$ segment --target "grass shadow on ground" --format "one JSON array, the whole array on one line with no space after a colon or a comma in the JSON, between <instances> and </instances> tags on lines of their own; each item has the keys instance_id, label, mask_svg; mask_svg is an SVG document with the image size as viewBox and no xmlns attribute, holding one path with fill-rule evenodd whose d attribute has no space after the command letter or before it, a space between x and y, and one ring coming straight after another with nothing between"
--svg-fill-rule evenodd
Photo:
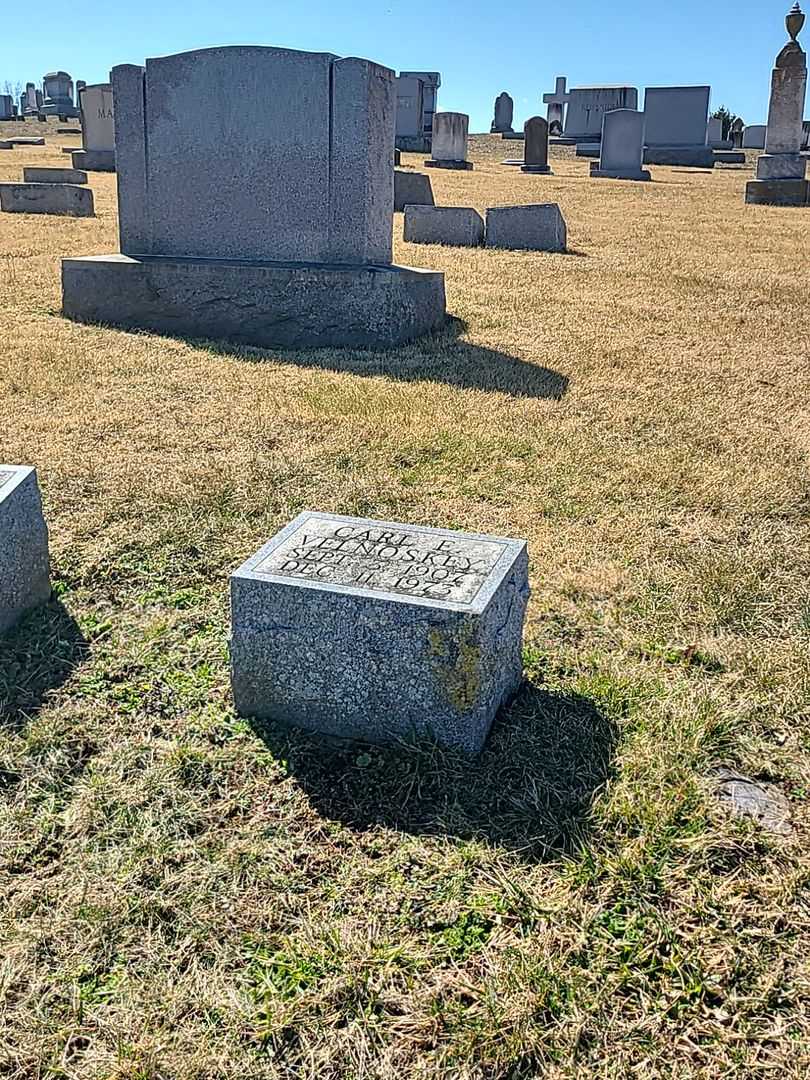
<instances>
[{"instance_id":1,"label":"grass shadow on ground","mask_svg":"<svg viewBox=\"0 0 810 1080\"><path fill-rule=\"evenodd\" d=\"M510 709L501 714L482 754L474 758L420 742L387 749L350 744L255 721L253 727L276 757L284 760L319 815L362 832L380 825L416 835L487 841L507 849L530 862L545 861L576 850L588 834L591 807L612 774L619 731L586 697L549 692L526 684Z\"/></svg>"},{"instance_id":2,"label":"grass shadow on ground","mask_svg":"<svg viewBox=\"0 0 810 1080\"><path fill-rule=\"evenodd\" d=\"M48 603L28 616L16 627L0 640L0 724L19 730L42 705L48 692L60 687L87 656L89 646L77 623L58 599L52 598Z\"/></svg>"},{"instance_id":3,"label":"grass shadow on ground","mask_svg":"<svg viewBox=\"0 0 810 1080\"><path fill-rule=\"evenodd\" d=\"M569 378L556 371L502 352L479 346L462 339L467 327L462 320L451 316L441 332L391 350L373 350L357 348L293 350L289 349L272 350L210 342L195 343L211 352L254 363L272 362L372 377L384 377L407 382L435 382L466 389L506 393L513 397L561 400L568 390Z\"/></svg>"}]
</instances>

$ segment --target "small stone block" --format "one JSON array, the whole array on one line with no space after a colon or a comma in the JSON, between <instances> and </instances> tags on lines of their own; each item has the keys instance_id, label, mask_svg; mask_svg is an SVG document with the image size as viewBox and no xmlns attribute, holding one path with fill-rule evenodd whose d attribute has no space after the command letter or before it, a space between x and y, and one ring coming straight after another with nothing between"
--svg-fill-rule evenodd
<instances>
[{"instance_id":1,"label":"small stone block","mask_svg":"<svg viewBox=\"0 0 810 1080\"><path fill-rule=\"evenodd\" d=\"M465 171L472 171L474 167L473 163L468 161L459 161L441 160L427 159L424 163L424 167L450 170Z\"/></svg>"},{"instance_id":2,"label":"small stone block","mask_svg":"<svg viewBox=\"0 0 810 1080\"><path fill-rule=\"evenodd\" d=\"M567 230L565 221L557 204L550 203L494 208L487 209L486 226L486 246L493 248L558 252L565 252L567 243Z\"/></svg>"},{"instance_id":3,"label":"small stone block","mask_svg":"<svg viewBox=\"0 0 810 1080\"><path fill-rule=\"evenodd\" d=\"M26 614L47 601L51 593L47 527L45 523L35 468L0 464L0 633L5 633Z\"/></svg>"},{"instance_id":4,"label":"small stone block","mask_svg":"<svg viewBox=\"0 0 810 1080\"><path fill-rule=\"evenodd\" d=\"M805 180L807 164L806 160L798 152L789 154L762 154L757 160L756 179L761 180Z\"/></svg>"},{"instance_id":5,"label":"small stone block","mask_svg":"<svg viewBox=\"0 0 810 1080\"><path fill-rule=\"evenodd\" d=\"M751 180L746 186L746 203L757 205L792 206L805 206L810 205L810 182L802 179L787 180Z\"/></svg>"},{"instance_id":6,"label":"small stone block","mask_svg":"<svg viewBox=\"0 0 810 1080\"><path fill-rule=\"evenodd\" d=\"M714 149L715 165L746 165L746 156L743 151L735 150L720 150Z\"/></svg>"},{"instance_id":7,"label":"small stone block","mask_svg":"<svg viewBox=\"0 0 810 1080\"><path fill-rule=\"evenodd\" d=\"M388 265L332 265L113 255L63 259L62 266L63 313L68 317L83 322L266 347L311 348L337 346L391 347L440 329L446 316L444 277L440 272Z\"/></svg>"},{"instance_id":8,"label":"small stone block","mask_svg":"<svg viewBox=\"0 0 810 1080\"><path fill-rule=\"evenodd\" d=\"M543 175L552 175L552 171L550 165L521 165L521 171L525 173Z\"/></svg>"},{"instance_id":9,"label":"small stone block","mask_svg":"<svg viewBox=\"0 0 810 1080\"><path fill-rule=\"evenodd\" d=\"M18 213L45 214L78 217L94 217L94 202L92 190L87 187L58 183L0 183L0 208L3 212Z\"/></svg>"},{"instance_id":10,"label":"small stone block","mask_svg":"<svg viewBox=\"0 0 810 1080\"><path fill-rule=\"evenodd\" d=\"M640 181L651 181L651 175L648 170L629 171L605 169L601 169L598 162L592 162L590 168L590 174L591 178L605 178L621 180Z\"/></svg>"},{"instance_id":11,"label":"small stone block","mask_svg":"<svg viewBox=\"0 0 810 1080\"><path fill-rule=\"evenodd\" d=\"M498 710L509 702L522 684L522 632L529 593L526 544L522 541L309 512L305 511L231 576L231 679L236 708L241 715L288 724L327 735L383 744L416 735L473 753L481 751Z\"/></svg>"},{"instance_id":12,"label":"small stone block","mask_svg":"<svg viewBox=\"0 0 810 1080\"><path fill-rule=\"evenodd\" d=\"M715 162L714 152L710 146L676 146L670 147L656 146L645 148L643 163L648 165L701 168L710 169L714 168Z\"/></svg>"},{"instance_id":13,"label":"small stone block","mask_svg":"<svg viewBox=\"0 0 810 1080\"><path fill-rule=\"evenodd\" d=\"M434 206L434 198L430 177L420 173L396 169L394 173L394 212L403 212L406 205L423 205Z\"/></svg>"},{"instance_id":14,"label":"small stone block","mask_svg":"<svg viewBox=\"0 0 810 1080\"><path fill-rule=\"evenodd\" d=\"M434 207L419 205L409 205L405 207L404 228L404 238L406 242L455 246L481 246L484 238L484 221L478 212L472 208L454 207Z\"/></svg>"},{"instance_id":15,"label":"small stone block","mask_svg":"<svg viewBox=\"0 0 810 1080\"><path fill-rule=\"evenodd\" d=\"M74 168L88 171L107 172L115 172L115 151L95 150L78 150L74 148L72 152L73 158L72 163Z\"/></svg>"},{"instance_id":16,"label":"small stone block","mask_svg":"<svg viewBox=\"0 0 810 1080\"><path fill-rule=\"evenodd\" d=\"M83 185L88 184L88 177L86 172L69 168L43 167L23 167L23 178L25 183L53 183Z\"/></svg>"},{"instance_id":17,"label":"small stone block","mask_svg":"<svg viewBox=\"0 0 810 1080\"><path fill-rule=\"evenodd\" d=\"M581 142L576 145L576 156L578 157L599 158L601 151L601 143L585 143Z\"/></svg>"}]
</instances>

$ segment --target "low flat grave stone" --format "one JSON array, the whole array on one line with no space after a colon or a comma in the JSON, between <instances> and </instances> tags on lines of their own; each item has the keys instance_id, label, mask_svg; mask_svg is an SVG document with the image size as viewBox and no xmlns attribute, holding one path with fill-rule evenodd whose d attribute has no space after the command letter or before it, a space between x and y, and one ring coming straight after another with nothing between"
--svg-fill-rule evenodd
<instances>
[{"instance_id":1,"label":"low flat grave stone","mask_svg":"<svg viewBox=\"0 0 810 1080\"><path fill-rule=\"evenodd\" d=\"M13 138L0 140L0 149L12 149L18 146L45 146L45 139L42 137L11 137Z\"/></svg>"},{"instance_id":2,"label":"low flat grave stone","mask_svg":"<svg viewBox=\"0 0 810 1080\"><path fill-rule=\"evenodd\" d=\"M416 734L474 753L482 748L498 711L517 692L522 680L522 632L529 592L526 545L524 541L305 511L231 576L231 678L238 713L336 736L383 744Z\"/></svg>"},{"instance_id":3,"label":"low flat grave stone","mask_svg":"<svg viewBox=\"0 0 810 1080\"><path fill-rule=\"evenodd\" d=\"M0 208L1 212L16 213L47 214L60 216L87 217L94 217L94 200L92 190L88 187L62 183L0 183Z\"/></svg>"},{"instance_id":4,"label":"low flat grave stone","mask_svg":"<svg viewBox=\"0 0 810 1080\"><path fill-rule=\"evenodd\" d=\"M486 222L486 246L493 248L558 252L565 252L567 245L567 227L558 205L551 203L513 206L487 209Z\"/></svg>"},{"instance_id":5,"label":"low flat grave stone","mask_svg":"<svg viewBox=\"0 0 810 1080\"><path fill-rule=\"evenodd\" d=\"M47 527L44 520L35 468L0 464L0 633L4 633L17 623L24 615L47 601L51 593Z\"/></svg>"},{"instance_id":6,"label":"low flat grave stone","mask_svg":"<svg viewBox=\"0 0 810 1080\"><path fill-rule=\"evenodd\" d=\"M481 246L484 238L484 221L476 209L461 207L439 207L419 205L406 205L404 213L404 238L406 242L455 246Z\"/></svg>"},{"instance_id":7,"label":"low flat grave stone","mask_svg":"<svg viewBox=\"0 0 810 1080\"><path fill-rule=\"evenodd\" d=\"M23 167L23 180L27 183L54 183L83 185L88 183L88 176L86 172L70 168L44 167Z\"/></svg>"}]
</instances>

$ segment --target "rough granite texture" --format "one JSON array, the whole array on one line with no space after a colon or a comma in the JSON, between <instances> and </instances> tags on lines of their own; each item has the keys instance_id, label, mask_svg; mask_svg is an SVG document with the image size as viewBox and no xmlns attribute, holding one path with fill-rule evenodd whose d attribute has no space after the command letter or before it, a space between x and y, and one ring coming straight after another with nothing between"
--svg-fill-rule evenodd
<instances>
[{"instance_id":1,"label":"rough granite texture","mask_svg":"<svg viewBox=\"0 0 810 1080\"><path fill-rule=\"evenodd\" d=\"M397 169L394 178L394 211L403 212L406 205L419 205L434 206L434 197L430 177L420 173Z\"/></svg>"},{"instance_id":2,"label":"rough granite texture","mask_svg":"<svg viewBox=\"0 0 810 1080\"><path fill-rule=\"evenodd\" d=\"M459 207L435 207L419 205L409 205L405 207L404 226L404 238L406 242L455 246L481 246L484 238L484 221L476 209Z\"/></svg>"},{"instance_id":3,"label":"rough granite texture","mask_svg":"<svg viewBox=\"0 0 810 1080\"><path fill-rule=\"evenodd\" d=\"M169 259L112 255L65 259L62 264L63 310L67 316L78 321L152 330L159 333L217 339L261 346L320 347L348 345L392 346L441 328L445 318L444 276L439 272L394 266L328 266Z\"/></svg>"},{"instance_id":4,"label":"rough granite texture","mask_svg":"<svg viewBox=\"0 0 810 1080\"><path fill-rule=\"evenodd\" d=\"M94 202L92 190L88 187L59 183L0 183L0 208L3 212L41 214L81 217L94 217Z\"/></svg>"},{"instance_id":5,"label":"rough granite texture","mask_svg":"<svg viewBox=\"0 0 810 1080\"><path fill-rule=\"evenodd\" d=\"M102 150L71 150L73 168L83 170L97 172L116 172L116 159L114 151Z\"/></svg>"},{"instance_id":6,"label":"rough granite texture","mask_svg":"<svg viewBox=\"0 0 810 1080\"><path fill-rule=\"evenodd\" d=\"M86 172L79 170L67 168L35 167L23 167L23 180L27 183L55 183L81 185L88 184L88 177Z\"/></svg>"},{"instance_id":7,"label":"rough granite texture","mask_svg":"<svg viewBox=\"0 0 810 1080\"><path fill-rule=\"evenodd\" d=\"M145 69L125 65L113 69L121 249L124 254L174 257L373 264L390 262L395 100L393 72L370 61L283 49L248 46L206 49L146 61Z\"/></svg>"},{"instance_id":8,"label":"rough granite texture","mask_svg":"<svg viewBox=\"0 0 810 1080\"><path fill-rule=\"evenodd\" d=\"M564 252L567 244L567 228L558 204L549 203L487 209L486 223L486 246L493 248Z\"/></svg>"},{"instance_id":9,"label":"rough granite texture","mask_svg":"<svg viewBox=\"0 0 810 1080\"><path fill-rule=\"evenodd\" d=\"M44 520L35 469L31 468L0 464L0 633L5 633L27 613L47 601L51 593L47 527Z\"/></svg>"},{"instance_id":10,"label":"rough granite texture","mask_svg":"<svg viewBox=\"0 0 810 1080\"><path fill-rule=\"evenodd\" d=\"M329 735L383 744L416 734L473 753L481 751L498 710L514 696L522 681L522 632L529 592L525 542L306 512L302 514L231 576L231 678L236 707L240 714L285 723Z\"/></svg>"},{"instance_id":11,"label":"rough granite texture","mask_svg":"<svg viewBox=\"0 0 810 1080\"><path fill-rule=\"evenodd\" d=\"M756 179L761 180L800 180L805 178L807 162L798 151L794 153L775 154L763 153L757 160L757 170Z\"/></svg>"}]
</instances>

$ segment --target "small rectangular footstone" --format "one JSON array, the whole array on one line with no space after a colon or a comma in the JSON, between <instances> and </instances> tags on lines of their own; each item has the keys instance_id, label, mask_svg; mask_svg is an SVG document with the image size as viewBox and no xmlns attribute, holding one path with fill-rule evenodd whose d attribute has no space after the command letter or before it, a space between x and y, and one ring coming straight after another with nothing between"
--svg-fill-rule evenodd
<instances>
[{"instance_id":1,"label":"small rectangular footstone","mask_svg":"<svg viewBox=\"0 0 810 1080\"><path fill-rule=\"evenodd\" d=\"M94 217L94 202L92 190L87 187L58 183L0 183L0 208L3 212L18 213L44 214L79 217Z\"/></svg>"},{"instance_id":2,"label":"small rectangular footstone","mask_svg":"<svg viewBox=\"0 0 810 1080\"><path fill-rule=\"evenodd\" d=\"M565 221L557 204L550 203L494 208L488 209L486 223L486 247L557 252L565 252L567 244L567 230Z\"/></svg>"},{"instance_id":3,"label":"small rectangular footstone","mask_svg":"<svg viewBox=\"0 0 810 1080\"><path fill-rule=\"evenodd\" d=\"M394 212L403 212L406 205L434 205L434 197L430 178L424 174L401 169L394 169Z\"/></svg>"},{"instance_id":4,"label":"small rectangular footstone","mask_svg":"<svg viewBox=\"0 0 810 1080\"><path fill-rule=\"evenodd\" d=\"M51 593L47 527L43 515L35 468L0 464L0 634L6 632L26 614L47 601Z\"/></svg>"},{"instance_id":5,"label":"small rectangular footstone","mask_svg":"<svg viewBox=\"0 0 810 1080\"><path fill-rule=\"evenodd\" d=\"M484 221L475 209L462 207L434 207L418 205L409 205L405 207L404 226L404 238L406 242L429 244L441 244L451 246L480 246L484 241Z\"/></svg>"},{"instance_id":6,"label":"small rectangular footstone","mask_svg":"<svg viewBox=\"0 0 810 1080\"><path fill-rule=\"evenodd\" d=\"M497 713L516 693L522 681L522 633L529 593L526 544L522 541L305 511L231 576L231 678L236 707L241 715L280 722L329 735L383 744L417 734L473 753L481 750Z\"/></svg>"},{"instance_id":7,"label":"small rectangular footstone","mask_svg":"<svg viewBox=\"0 0 810 1080\"><path fill-rule=\"evenodd\" d=\"M745 199L746 203L757 205L792 206L810 206L810 182L803 179L788 179L786 180L752 180L747 183Z\"/></svg>"},{"instance_id":8,"label":"small rectangular footstone","mask_svg":"<svg viewBox=\"0 0 810 1080\"><path fill-rule=\"evenodd\" d=\"M23 167L23 180L27 183L50 183L84 185L88 183L88 177L86 172L70 168L44 167Z\"/></svg>"}]
</instances>

